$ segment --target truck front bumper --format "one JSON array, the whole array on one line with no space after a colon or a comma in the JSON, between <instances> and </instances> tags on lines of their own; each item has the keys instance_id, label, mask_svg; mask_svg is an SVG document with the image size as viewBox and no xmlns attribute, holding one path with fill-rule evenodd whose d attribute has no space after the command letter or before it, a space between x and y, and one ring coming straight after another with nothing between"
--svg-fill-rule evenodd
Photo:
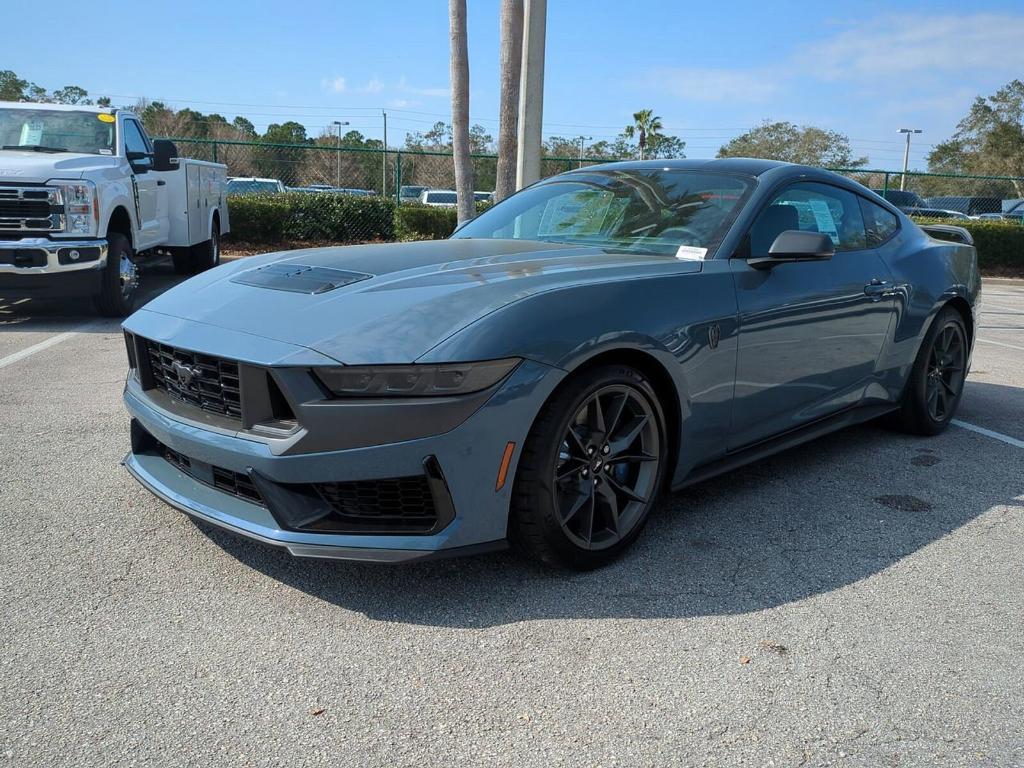
<instances>
[{"instance_id":1,"label":"truck front bumper","mask_svg":"<svg viewBox=\"0 0 1024 768\"><path fill-rule=\"evenodd\" d=\"M52 240L45 238L22 238L17 240L0 240L0 291L11 293L47 294L56 296L91 295L99 290L99 276L107 261L108 245L106 239L76 240Z\"/></svg>"}]
</instances>

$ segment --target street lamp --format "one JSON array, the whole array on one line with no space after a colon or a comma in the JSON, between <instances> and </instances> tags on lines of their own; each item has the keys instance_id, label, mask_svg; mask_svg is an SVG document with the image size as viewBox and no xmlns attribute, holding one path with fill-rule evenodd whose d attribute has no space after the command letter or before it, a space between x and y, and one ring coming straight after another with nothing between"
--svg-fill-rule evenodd
<instances>
[{"instance_id":1,"label":"street lamp","mask_svg":"<svg viewBox=\"0 0 1024 768\"><path fill-rule=\"evenodd\" d=\"M348 121L342 121L334 120L332 124L337 126L337 141L336 145L337 153L336 188L340 188L341 172L341 156L340 152L341 144L341 127L350 125Z\"/></svg>"},{"instance_id":2,"label":"street lamp","mask_svg":"<svg viewBox=\"0 0 1024 768\"><path fill-rule=\"evenodd\" d=\"M580 135L578 139L580 143L579 162L579 167L582 168L584 157L584 148L585 142L593 139L593 136L584 136Z\"/></svg>"},{"instance_id":3,"label":"street lamp","mask_svg":"<svg viewBox=\"0 0 1024 768\"><path fill-rule=\"evenodd\" d=\"M906 134L906 141L903 168L903 173L901 176L901 182L900 187L901 191L905 189L906 174L908 169L911 138L911 134L921 134L923 130L919 129L900 128L897 133Z\"/></svg>"}]
</instances>

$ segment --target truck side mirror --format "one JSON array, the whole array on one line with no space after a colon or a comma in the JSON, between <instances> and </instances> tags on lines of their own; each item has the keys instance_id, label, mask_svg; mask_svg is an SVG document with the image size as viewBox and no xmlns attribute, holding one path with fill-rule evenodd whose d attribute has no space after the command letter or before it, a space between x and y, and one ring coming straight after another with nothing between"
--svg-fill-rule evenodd
<instances>
[{"instance_id":1,"label":"truck side mirror","mask_svg":"<svg viewBox=\"0 0 1024 768\"><path fill-rule=\"evenodd\" d=\"M177 157L179 157L176 145L171 141L167 139L157 139L153 141L154 152L153 161L153 170L158 171L169 171L178 169Z\"/></svg>"}]
</instances>

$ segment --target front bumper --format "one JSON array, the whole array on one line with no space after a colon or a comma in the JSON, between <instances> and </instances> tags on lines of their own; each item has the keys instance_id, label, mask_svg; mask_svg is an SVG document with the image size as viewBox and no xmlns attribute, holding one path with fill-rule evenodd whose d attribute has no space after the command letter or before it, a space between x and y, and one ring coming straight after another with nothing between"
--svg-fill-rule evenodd
<instances>
[{"instance_id":1,"label":"front bumper","mask_svg":"<svg viewBox=\"0 0 1024 768\"><path fill-rule=\"evenodd\" d=\"M424 533L328 533L294 529L282 524L270 497L261 505L220 490L181 470L162 455L134 446L123 463L132 475L159 498L187 514L262 543L286 548L294 556L384 562L417 560L504 548L512 481L497 489L496 476L508 441L521 447L538 409L565 373L526 360L479 410L449 432L429 437L340 450L292 454L275 453L275 445L250 434L210 429L162 409L130 386L123 397L132 417L149 437L195 462L266 480L269 488L292 488L299 484L370 481L423 474L426 461L435 461L452 509L442 528ZM508 475L514 478L516 452Z\"/></svg>"},{"instance_id":2,"label":"front bumper","mask_svg":"<svg viewBox=\"0 0 1024 768\"><path fill-rule=\"evenodd\" d=\"M18 240L0 240L0 291L55 297L90 296L99 292L101 274L107 260L108 242L102 239L84 240L51 240L44 238L23 238Z\"/></svg>"}]
</instances>

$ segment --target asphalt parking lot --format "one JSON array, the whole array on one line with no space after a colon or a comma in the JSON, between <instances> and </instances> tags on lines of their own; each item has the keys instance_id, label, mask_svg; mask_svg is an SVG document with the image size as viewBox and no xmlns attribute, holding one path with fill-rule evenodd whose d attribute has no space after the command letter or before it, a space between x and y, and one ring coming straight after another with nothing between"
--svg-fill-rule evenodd
<instances>
[{"instance_id":1,"label":"asphalt parking lot","mask_svg":"<svg viewBox=\"0 0 1024 768\"><path fill-rule=\"evenodd\" d=\"M118 464L128 447L127 420L120 398L126 364L117 322L92 318L88 306L0 298L0 571L4 596L0 624L0 763L15 765L653 766L686 765L1014 766L1024 758L1024 283L987 282L973 369L956 426L934 439L910 438L874 425L848 430L675 495L664 505L630 555L608 569L581 575L549 572L505 554L401 567L301 561L192 521L145 492ZM155 274L157 290L174 282L164 267Z\"/></svg>"}]
</instances>

